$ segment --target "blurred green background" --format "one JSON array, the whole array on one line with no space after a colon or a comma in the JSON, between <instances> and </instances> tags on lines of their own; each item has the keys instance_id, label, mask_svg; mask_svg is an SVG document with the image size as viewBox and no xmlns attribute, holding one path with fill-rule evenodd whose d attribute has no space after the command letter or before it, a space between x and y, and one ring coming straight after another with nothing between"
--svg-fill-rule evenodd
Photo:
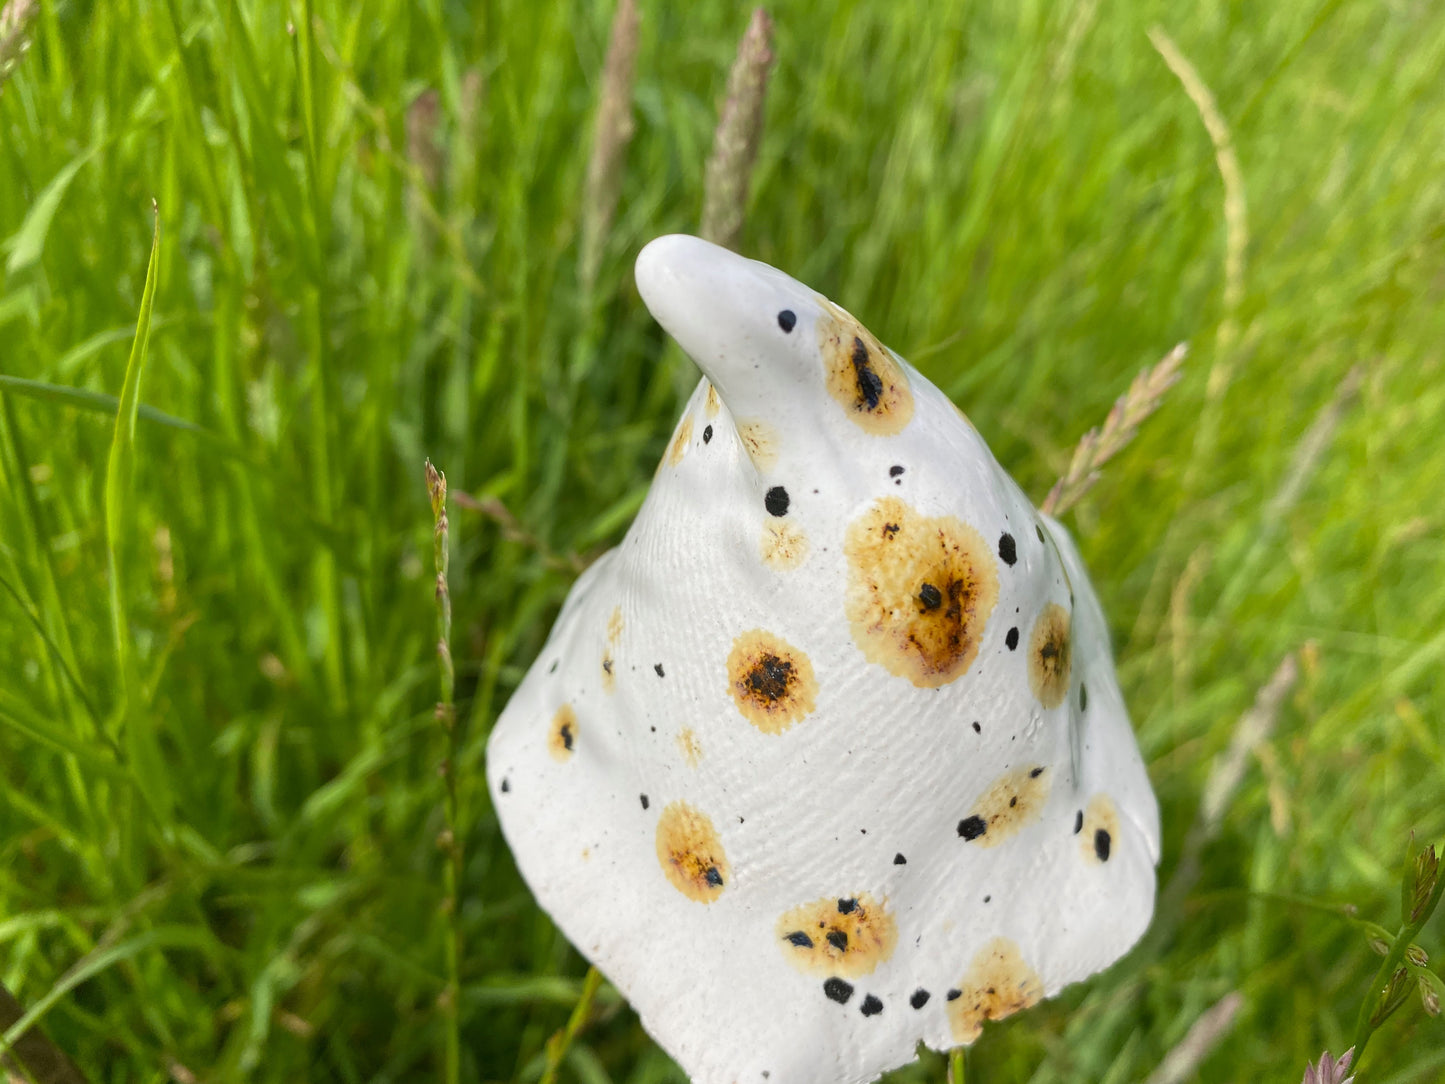
<instances>
[{"instance_id":1,"label":"blurred green background","mask_svg":"<svg viewBox=\"0 0 1445 1084\"><path fill-rule=\"evenodd\" d=\"M643 496L691 376L637 299L630 261L652 235L696 228L713 128L747 7L643 0L631 144L594 291L580 288L578 233L612 4L366 0L37 0L0 96L0 763L0 979L93 1078L116 1081L388 1081L441 1078L454 1005L465 1080L530 1081L580 993L585 964L535 908L499 836L480 773L488 725L530 661L583 556L618 539ZM986 1032L968 1056L969 1081L1136 1081L1148 1078L1206 1008L1238 990L1241 1008L1189 1080L1299 1080L1306 1058L1347 1046L1379 960L1341 903L1394 932L1407 835L1445 835L1445 369L1445 8L1422 0L1228 4L878 0L828 6L777 2L774 70L741 247L837 299L956 399L1027 491L1040 498L1136 371L1188 339L1186 378L1070 518L1113 624L1120 673L1163 810L1165 895L1146 943L1106 974ZM455 766L462 840L460 997L448 999L444 867L430 511L421 468L429 455L453 485L516 520L452 506L452 583L461 739ZM590 1084L681 1080L606 986L560 1074ZM1434 1081L1445 1075L1445 1026L1411 997L1370 1044L1363 1081ZM1208 776L1257 693L1288 656L1297 670L1263 739L1240 742L1242 779L1210 831L1195 830ZM155 198L161 225L153 316L133 446L115 422L146 278ZM1212 92L1239 171L1228 193L1200 110L1147 33L1157 25ZM943 1059L931 1054L899 1079L943 1081ZM1438 915L1420 944L1445 956Z\"/></svg>"}]
</instances>

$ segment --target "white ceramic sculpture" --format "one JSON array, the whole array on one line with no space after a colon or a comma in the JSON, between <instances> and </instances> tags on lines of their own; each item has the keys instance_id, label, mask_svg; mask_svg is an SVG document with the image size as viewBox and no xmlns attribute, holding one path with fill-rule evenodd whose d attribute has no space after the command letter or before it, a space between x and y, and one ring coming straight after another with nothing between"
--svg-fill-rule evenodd
<instances>
[{"instance_id":1,"label":"white ceramic sculpture","mask_svg":"<svg viewBox=\"0 0 1445 1084\"><path fill-rule=\"evenodd\" d=\"M950 400L840 308L781 272L690 236L667 236L651 242L637 258L636 281L647 307L704 371L628 536L578 579L542 652L497 723L488 748L488 780L501 825L527 883L562 930L632 1003L646 1028L699 1084L860 1084L912 1059L919 1040L938 1050L974 1041L983 1027L1111 964L1142 936L1152 913L1159 842L1158 811L1116 682L1105 619L1077 552L1062 526L1038 513Z\"/></svg>"}]
</instances>

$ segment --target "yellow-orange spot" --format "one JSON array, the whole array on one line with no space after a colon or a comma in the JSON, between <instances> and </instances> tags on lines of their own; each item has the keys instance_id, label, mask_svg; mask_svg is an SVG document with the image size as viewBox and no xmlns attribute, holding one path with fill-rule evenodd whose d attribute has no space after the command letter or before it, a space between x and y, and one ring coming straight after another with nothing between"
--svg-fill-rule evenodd
<instances>
[{"instance_id":1,"label":"yellow-orange spot","mask_svg":"<svg viewBox=\"0 0 1445 1084\"><path fill-rule=\"evenodd\" d=\"M716 417L718 413L720 405L720 401L715 387L709 382L707 388L705 403L705 416L710 420Z\"/></svg>"},{"instance_id":2,"label":"yellow-orange spot","mask_svg":"<svg viewBox=\"0 0 1445 1084\"><path fill-rule=\"evenodd\" d=\"M775 571L784 572L796 569L806 560L810 550L807 536L799 526L786 520L770 519L764 526L760 537L759 554L764 564Z\"/></svg>"},{"instance_id":3,"label":"yellow-orange spot","mask_svg":"<svg viewBox=\"0 0 1445 1084\"><path fill-rule=\"evenodd\" d=\"M1007 938L998 937L992 940L975 955L958 987L960 994L946 1004L953 1037L959 1043L971 1043L979 1037L985 1020L998 1021L1035 1004L1043 997L1043 984L1037 973L1023 960L1015 943Z\"/></svg>"},{"instance_id":4,"label":"yellow-orange spot","mask_svg":"<svg viewBox=\"0 0 1445 1084\"><path fill-rule=\"evenodd\" d=\"M968 816L958 826L959 835L980 847L991 847L1005 841L1038 819L1042 812L1050 791L1052 773L1044 766L1031 766L1006 773L997 779L974 805Z\"/></svg>"},{"instance_id":5,"label":"yellow-orange spot","mask_svg":"<svg viewBox=\"0 0 1445 1084\"><path fill-rule=\"evenodd\" d=\"M900 499L891 497L878 500L848 528L844 543L849 569L846 609L855 642L867 659L920 687L940 687L963 675L976 658L988 619L998 599L998 580L995 557L977 530L951 516L931 518L920 515Z\"/></svg>"},{"instance_id":6,"label":"yellow-orange spot","mask_svg":"<svg viewBox=\"0 0 1445 1084\"><path fill-rule=\"evenodd\" d=\"M555 761L564 762L570 759L574 752L578 734L578 725L575 711L571 705L565 704L558 709L553 718L549 729L548 744L549 753Z\"/></svg>"},{"instance_id":7,"label":"yellow-orange spot","mask_svg":"<svg viewBox=\"0 0 1445 1084\"><path fill-rule=\"evenodd\" d=\"M1108 794L1098 793L1091 798L1085 810L1079 835L1079 847L1086 861L1097 865L1108 861L1119 844L1120 836L1117 809Z\"/></svg>"},{"instance_id":8,"label":"yellow-orange spot","mask_svg":"<svg viewBox=\"0 0 1445 1084\"><path fill-rule=\"evenodd\" d=\"M965 423L968 427L976 432L976 427L964 411L955 403L950 400L953 410L957 417Z\"/></svg>"},{"instance_id":9,"label":"yellow-orange spot","mask_svg":"<svg viewBox=\"0 0 1445 1084\"><path fill-rule=\"evenodd\" d=\"M610 693L614 691L616 683L617 648L623 628L622 612L620 606L615 608L609 619L606 644L602 660L602 686L604 691Z\"/></svg>"},{"instance_id":10,"label":"yellow-orange spot","mask_svg":"<svg viewBox=\"0 0 1445 1084\"><path fill-rule=\"evenodd\" d=\"M1031 634L1028 661L1029 686L1035 696L1045 708L1053 709L1063 702L1069 687L1071 660L1070 616L1068 611L1056 603L1049 603L1036 621Z\"/></svg>"},{"instance_id":11,"label":"yellow-orange spot","mask_svg":"<svg viewBox=\"0 0 1445 1084\"><path fill-rule=\"evenodd\" d=\"M666 806L659 815L656 839L656 852L662 871L672 885L686 897L697 902L709 903L719 897L731 879L731 871L718 834L708 816L685 802L677 801Z\"/></svg>"},{"instance_id":12,"label":"yellow-orange spot","mask_svg":"<svg viewBox=\"0 0 1445 1084\"><path fill-rule=\"evenodd\" d=\"M693 424L691 416L685 416L680 423L670 444L667 456L669 462L674 466L678 465L684 457L692 438Z\"/></svg>"},{"instance_id":13,"label":"yellow-orange spot","mask_svg":"<svg viewBox=\"0 0 1445 1084\"><path fill-rule=\"evenodd\" d=\"M823 357L827 390L860 428L872 435L892 435L901 431L911 419L915 407L904 369L872 334L847 312L829 302L823 301L824 314L818 321L819 346Z\"/></svg>"},{"instance_id":14,"label":"yellow-orange spot","mask_svg":"<svg viewBox=\"0 0 1445 1084\"><path fill-rule=\"evenodd\" d=\"M745 451L753 464L759 471L768 471L775 466L778 458L779 440L775 430L767 423L761 420L750 420L737 423L737 431Z\"/></svg>"},{"instance_id":15,"label":"yellow-orange spot","mask_svg":"<svg viewBox=\"0 0 1445 1084\"><path fill-rule=\"evenodd\" d=\"M818 687L811 662L804 652L766 630L756 629L741 634L735 639L727 661L729 692L742 715L763 733L780 734L815 709Z\"/></svg>"},{"instance_id":16,"label":"yellow-orange spot","mask_svg":"<svg viewBox=\"0 0 1445 1084\"><path fill-rule=\"evenodd\" d=\"M701 747L694 731L690 728L684 728L677 733L676 744L685 762L691 767L697 767L702 755Z\"/></svg>"},{"instance_id":17,"label":"yellow-orange spot","mask_svg":"<svg viewBox=\"0 0 1445 1084\"><path fill-rule=\"evenodd\" d=\"M885 906L865 892L849 898L828 897L804 904L785 913L777 922L776 931L783 954L791 965L803 972L851 978L870 974L891 956L897 941L896 922Z\"/></svg>"}]
</instances>

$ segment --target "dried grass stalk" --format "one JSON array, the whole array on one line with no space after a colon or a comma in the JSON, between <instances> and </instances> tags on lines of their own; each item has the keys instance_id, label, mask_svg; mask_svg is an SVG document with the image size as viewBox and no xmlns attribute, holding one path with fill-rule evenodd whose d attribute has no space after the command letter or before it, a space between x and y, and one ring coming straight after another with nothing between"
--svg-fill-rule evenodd
<instances>
[{"instance_id":1,"label":"dried grass stalk","mask_svg":"<svg viewBox=\"0 0 1445 1084\"><path fill-rule=\"evenodd\" d=\"M764 9L757 8L742 39L728 82L727 95L714 137L713 151L706 168L701 236L735 251L740 240L751 178L762 133L767 82L774 59L772 48L773 22Z\"/></svg>"},{"instance_id":2,"label":"dried grass stalk","mask_svg":"<svg viewBox=\"0 0 1445 1084\"><path fill-rule=\"evenodd\" d=\"M0 88L30 45L28 30L29 24L38 10L37 0L9 0L0 11Z\"/></svg>"},{"instance_id":3,"label":"dried grass stalk","mask_svg":"<svg viewBox=\"0 0 1445 1084\"><path fill-rule=\"evenodd\" d=\"M635 129L632 113L632 96L639 39L640 17L636 0L619 0L613 19L605 62L591 157L589 162L582 211L582 233L580 275L584 294L590 298L600 265L602 249L620 196L626 152Z\"/></svg>"},{"instance_id":4,"label":"dried grass stalk","mask_svg":"<svg viewBox=\"0 0 1445 1084\"><path fill-rule=\"evenodd\" d=\"M1244 1001L1239 991L1231 991L1200 1015L1177 1046L1173 1048L1145 1084L1181 1084L1193 1078L1198 1067L1229 1031Z\"/></svg>"},{"instance_id":5,"label":"dried grass stalk","mask_svg":"<svg viewBox=\"0 0 1445 1084\"><path fill-rule=\"evenodd\" d=\"M1155 365L1136 376L1126 394L1116 401L1102 427L1089 430L1077 444L1066 473L1054 484L1040 509L1048 515L1061 516L1078 502L1098 480L1100 468L1133 439L1140 424L1158 409L1165 394L1180 379L1182 364L1187 352L1187 344L1179 343Z\"/></svg>"}]
</instances>

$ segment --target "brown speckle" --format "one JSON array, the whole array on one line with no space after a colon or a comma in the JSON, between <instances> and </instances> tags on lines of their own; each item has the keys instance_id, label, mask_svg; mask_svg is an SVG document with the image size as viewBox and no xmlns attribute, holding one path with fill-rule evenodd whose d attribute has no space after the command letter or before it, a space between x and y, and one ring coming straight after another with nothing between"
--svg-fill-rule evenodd
<instances>
[{"instance_id":1,"label":"brown speckle","mask_svg":"<svg viewBox=\"0 0 1445 1084\"><path fill-rule=\"evenodd\" d=\"M1099 865L1107 862L1116 846L1119 838L1119 821L1116 806L1107 794L1098 793L1091 798L1081 818L1076 818L1076 833L1079 837L1080 852L1090 865Z\"/></svg>"},{"instance_id":2,"label":"brown speckle","mask_svg":"<svg viewBox=\"0 0 1445 1084\"><path fill-rule=\"evenodd\" d=\"M556 712L549 727L548 746L549 752L553 759L559 762L564 762L570 759L574 752L578 736L578 725L575 711L570 704L564 704Z\"/></svg>"},{"instance_id":3,"label":"brown speckle","mask_svg":"<svg viewBox=\"0 0 1445 1084\"><path fill-rule=\"evenodd\" d=\"M912 394L903 368L871 333L846 311L825 301L823 314L818 321L819 344L823 357L828 391L859 427L869 434L883 436L899 433L912 418L914 406Z\"/></svg>"},{"instance_id":4,"label":"brown speckle","mask_svg":"<svg viewBox=\"0 0 1445 1084\"><path fill-rule=\"evenodd\" d=\"M718 395L714 386L709 381L707 388L704 407L705 415L707 419L713 419L717 416L720 405L720 401Z\"/></svg>"},{"instance_id":5,"label":"brown speckle","mask_svg":"<svg viewBox=\"0 0 1445 1084\"><path fill-rule=\"evenodd\" d=\"M735 639L727 661L729 691L742 716L766 734L780 734L814 710L818 687L811 662L805 653L766 630L756 629L741 634Z\"/></svg>"},{"instance_id":6,"label":"brown speckle","mask_svg":"<svg viewBox=\"0 0 1445 1084\"><path fill-rule=\"evenodd\" d=\"M684 727L677 734L676 741L679 751L687 765L696 769L702 756L702 750L695 733L691 728Z\"/></svg>"},{"instance_id":7,"label":"brown speckle","mask_svg":"<svg viewBox=\"0 0 1445 1084\"><path fill-rule=\"evenodd\" d=\"M850 525L844 542L850 575L846 606L855 642L867 658L920 687L940 687L964 674L976 658L987 621L998 598L998 580L994 555L977 531L954 517L922 517L901 499L883 497Z\"/></svg>"},{"instance_id":8,"label":"brown speckle","mask_svg":"<svg viewBox=\"0 0 1445 1084\"><path fill-rule=\"evenodd\" d=\"M790 964L804 973L838 975L853 978L869 974L890 957L896 944L897 932L895 920L882 904L865 892L848 899L853 905L846 913L840 909L836 898L830 897L819 899L790 910L779 919L776 928L781 948Z\"/></svg>"},{"instance_id":9,"label":"brown speckle","mask_svg":"<svg viewBox=\"0 0 1445 1084\"><path fill-rule=\"evenodd\" d=\"M775 430L763 420L750 420L737 423L738 434L745 450L753 464L760 471L767 471L776 465L779 448L779 440Z\"/></svg>"},{"instance_id":10,"label":"brown speckle","mask_svg":"<svg viewBox=\"0 0 1445 1084\"><path fill-rule=\"evenodd\" d=\"M1015 943L1000 936L992 940L975 955L960 985L958 997L952 996L947 1009L953 1037L959 1043L971 1043L979 1037L985 1021L1003 1019L1038 1002L1043 994L1043 985L1037 973L1023 960Z\"/></svg>"},{"instance_id":11,"label":"brown speckle","mask_svg":"<svg viewBox=\"0 0 1445 1084\"><path fill-rule=\"evenodd\" d=\"M672 885L687 898L702 903L711 903L719 897L731 880L731 871L720 838L708 816L686 802L676 801L666 806L659 815L656 839L656 852L662 871Z\"/></svg>"},{"instance_id":12,"label":"brown speckle","mask_svg":"<svg viewBox=\"0 0 1445 1084\"><path fill-rule=\"evenodd\" d=\"M778 520L770 517L763 525L759 546L759 555L764 564L775 571L782 572L791 571L801 566L810 552L807 536L799 525L789 520Z\"/></svg>"},{"instance_id":13,"label":"brown speckle","mask_svg":"<svg viewBox=\"0 0 1445 1084\"><path fill-rule=\"evenodd\" d=\"M1000 776L977 801L967 818L960 825L958 835L983 847L991 847L1003 842L1036 820L1041 814L1049 793L1051 780L1047 770L1041 767L1018 769Z\"/></svg>"},{"instance_id":14,"label":"brown speckle","mask_svg":"<svg viewBox=\"0 0 1445 1084\"><path fill-rule=\"evenodd\" d=\"M1071 665L1070 614L1058 603L1049 603L1036 621L1030 637L1028 664L1030 688L1044 708L1052 709L1062 703L1068 691Z\"/></svg>"}]
</instances>

